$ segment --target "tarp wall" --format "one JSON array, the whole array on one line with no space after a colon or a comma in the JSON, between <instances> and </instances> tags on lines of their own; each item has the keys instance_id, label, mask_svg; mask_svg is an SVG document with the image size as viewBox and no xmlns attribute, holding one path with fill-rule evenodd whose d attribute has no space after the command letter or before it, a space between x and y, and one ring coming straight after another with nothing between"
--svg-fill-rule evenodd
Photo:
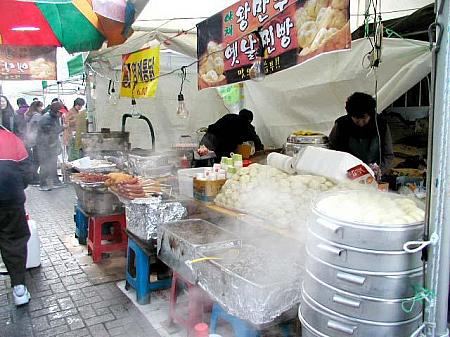
<instances>
[{"instance_id":1,"label":"tarp wall","mask_svg":"<svg viewBox=\"0 0 450 337\"><path fill-rule=\"evenodd\" d=\"M159 78L159 84L155 98L137 99L138 111L149 118L153 125L156 135L156 146L157 150L169 149L178 139L183 134L194 134L197 129L209 124L228 112L216 90L202 91L197 91L197 80L196 67L188 68L187 80L184 85L183 91L187 107L191 114L188 119L181 119L176 116L177 100L181 82L180 72ZM109 80L96 75L96 99L93 103L95 122L97 129L106 128L113 130L120 130L121 124L121 116L125 113L130 113L131 99L122 97L114 106L108 98L108 88ZM132 131L130 137L133 148L138 147L147 149L151 148L150 133L146 123L142 120L128 119L126 126L127 131ZM166 73L174 69L178 69L183 65L189 64L194 59L170 52L162 52L161 57L161 72ZM120 79L120 74L117 70L115 74L106 63L94 63L93 67L99 73L107 77Z\"/></svg>"},{"instance_id":2,"label":"tarp wall","mask_svg":"<svg viewBox=\"0 0 450 337\"><path fill-rule=\"evenodd\" d=\"M366 53L371 50L371 45L366 39L353 41L351 51L338 52L321 55L303 64L269 76L262 82L245 81L245 105L254 111L257 116L255 121L260 127L260 131L263 141L267 144L281 145L286 141L286 137L294 130L305 129L320 131L328 134L336 118L345 113L345 100L353 91L362 91L374 95L375 91L375 75L378 79L378 112L382 111L429 73L431 68L431 57L427 43L413 40L389 39L384 40L382 62L376 73L363 67L363 58Z\"/></svg>"},{"instance_id":3,"label":"tarp wall","mask_svg":"<svg viewBox=\"0 0 450 337\"><path fill-rule=\"evenodd\" d=\"M292 131L299 129L307 129L319 131L328 134L336 118L346 113L344 107L346 98L354 91L363 91L374 95L376 75L378 79L378 111L383 110L430 72L431 64L431 55L425 42L402 39L384 39L382 63L376 73L363 67L363 58L371 48L370 43L364 39L353 41L352 50L325 54L297 66L266 77L262 82L248 81L244 83L244 106L254 111L255 117L254 125L266 146L281 146ZM186 102L191 113L190 119L182 120L176 117L177 97L180 85L179 73L161 78L155 98L138 100L138 109L152 121L156 130L158 149L169 148L181 134L192 133L198 128L212 123L227 111L215 88L197 91L196 66L188 68L188 81L184 90ZM97 99L95 103L95 113L98 128L107 127L116 130L120 129L121 115L130 109L130 99L121 99L118 105L110 105L107 96L107 80L97 76ZM135 120L128 120L127 128L133 131L131 138L134 147L150 148L149 133L145 123ZM162 73L190 63L193 59L182 55L164 52L162 56ZM111 78L115 75L107 68L98 68L101 63L95 63L97 71Z\"/></svg>"}]
</instances>

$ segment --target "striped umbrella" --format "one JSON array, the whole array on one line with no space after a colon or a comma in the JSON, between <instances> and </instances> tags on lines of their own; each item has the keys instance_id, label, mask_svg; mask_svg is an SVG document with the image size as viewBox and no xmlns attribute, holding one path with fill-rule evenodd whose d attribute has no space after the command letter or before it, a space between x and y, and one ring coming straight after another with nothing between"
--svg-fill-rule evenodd
<instances>
[{"instance_id":1,"label":"striped umbrella","mask_svg":"<svg viewBox=\"0 0 450 337\"><path fill-rule=\"evenodd\" d=\"M123 43L127 37L123 32L125 27L126 8L130 7L125 0L0 0L0 12L3 16L0 20L0 44L7 45L48 46L62 46L70 53L100 49L106 39L109 46ZM96 6L101 14L93 10ZM132 21L134 20L134 11Z\"/></svg>"}]
</instances>

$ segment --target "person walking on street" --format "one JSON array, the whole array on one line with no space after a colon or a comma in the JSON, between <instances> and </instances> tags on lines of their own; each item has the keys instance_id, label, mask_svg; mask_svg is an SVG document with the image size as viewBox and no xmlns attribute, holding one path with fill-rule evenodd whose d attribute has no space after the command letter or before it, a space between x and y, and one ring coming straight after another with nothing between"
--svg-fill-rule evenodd
<instances>
[{"instance_id":1,"label":"person walking on street","mask_svg":"<svg viewBox=\"0 0 450 337\"><path fill-rule=\"evenodd\" d=\"M76 141L76 135L81 128L86 132L86 118L85 113L82 117L81 114L82 114L81 110L85 104L85 101L81 98L77 98L74 102L73 106L64 116L64 123L66 127L64 131L64 144L66 147L69 161L75 160L80 158L80 147Z\"/></svg>"},{"instance_id":2,"label":"person walking on street","mask_svg":"<svg viewBox=\"0 0 450 337\"><path fill-rule=\"evenodd\" d=\"M18 137L24 142L25 142L27 124L25 118L25 113L28 111L29 107L25 99L23 98L18 98L17 100L18 110L16 111L15 120L15 132Z\"/></svg>"},{"instance_id":3,"label":"person walking on street","mask_svg":"<svg viewBox=\"0 0 450 337\"><path fill-rule=\"evenodd\" d=\"M61 112L64 108L64 104L58 101L51 104L49 112L43 115L39 122L37 137L38 158L46 158L40 161L40 190L45 191L49 191L53 187L58 187L62 186L61 182L57 181L57 160L58 156L61 152L61 145L59 139L59 135L63 132L63 128L60 122Z\"/></svg>"},{"instance_id":4,"label":"person walking on street","mask_svg":"<svg viewBox=\"0 0 450 337\"><path fill-rule=\"evenodd\" d=\"M37 145L37 138L39 123L42 117L42 112L44 107L42 101L34 101L30 106L28 110L25 115L25 119L27 123L27 128L25 140L25 144L31 161L31 185L39 185L39 177L38 173L39 165L39 161Z\"/></svg>"},{"instance_id":5,"label":"person walking on street","mask_svg":"<svg viewBox=\"0 0 450 337\"><path fill-rule=\"evenodd\" d=\"M7 129L12 132L14 132L15 122L15 113L13 108L6 96L0 95L0 123Z\"/></svg>"},{"instance_id":6,"label":"person walking on street","mask_svg":"<svg viewBox=\"0 0 450 337\"><path fill-rule=\"evenodd\" d=\"M4 263L10 276L15 305L20 306L28 303L30 299L30 294L25 284L25 280L27 253L27 245L30 235L29 227L28 227L24 205L25 201L25 196L24 189L27 187L29 175L28 171L29 169L28 154L22 141L15 134L0 125L0 235L0 251Z\"/></svg>"}]
</instances>

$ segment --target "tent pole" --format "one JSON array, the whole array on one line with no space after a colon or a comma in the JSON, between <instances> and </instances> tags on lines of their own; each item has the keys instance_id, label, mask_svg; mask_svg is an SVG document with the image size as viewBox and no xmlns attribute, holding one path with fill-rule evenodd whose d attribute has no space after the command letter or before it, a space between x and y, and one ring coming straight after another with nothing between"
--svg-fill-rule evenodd
<instances>
[{"instance_id":1,"label":"tent pole","mask_svg":"<svg viewBox=\"0 0 450 337\"><path fill-rule=\"evenodd\" d=\"M426 287L433 291L435 296L433 300L425 302L425 320L426 328L425 332L427 337L440 337L449 336L447 325L450 261L450 135L450 82L450 57L448 31L449 10L448 6L437 6L437 36L442 36L442 41L436 45L435 50L437 54L433 58L436 62L436 74L434 84L435 89L433 98L434 113L432 112L433 120L431 128L433 133L432 138L431 163L431 183L427 188L430 195L429 208L429 232L432 243L429 250L428 267L426 273ZM446 0L440 0L441 4Z\"/></svg>"}]
</instances>

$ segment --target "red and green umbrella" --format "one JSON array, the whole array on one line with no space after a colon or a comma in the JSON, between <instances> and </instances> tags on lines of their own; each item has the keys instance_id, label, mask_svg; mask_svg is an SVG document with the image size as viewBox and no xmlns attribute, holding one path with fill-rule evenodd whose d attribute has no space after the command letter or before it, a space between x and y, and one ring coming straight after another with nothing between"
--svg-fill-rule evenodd
<instances>
[{"instance_id":1,"label":"red and green umbrella","mask_svg":"<svg viewBox=\"0 0 450 337\"><path fill-rule=\"evenodd\" d=\"M124 42L127 38L122 33L125 23L105 17L94 12L92 2L97 0L0 0L0 11L2 17L0 21L0 45L49 46L63 46L69 53L96 50L100 48L106 39L109 45L116 45ZM125 0L112 0L111 2L122 4L125 12Z\"/></svg>"}]
</instances>

